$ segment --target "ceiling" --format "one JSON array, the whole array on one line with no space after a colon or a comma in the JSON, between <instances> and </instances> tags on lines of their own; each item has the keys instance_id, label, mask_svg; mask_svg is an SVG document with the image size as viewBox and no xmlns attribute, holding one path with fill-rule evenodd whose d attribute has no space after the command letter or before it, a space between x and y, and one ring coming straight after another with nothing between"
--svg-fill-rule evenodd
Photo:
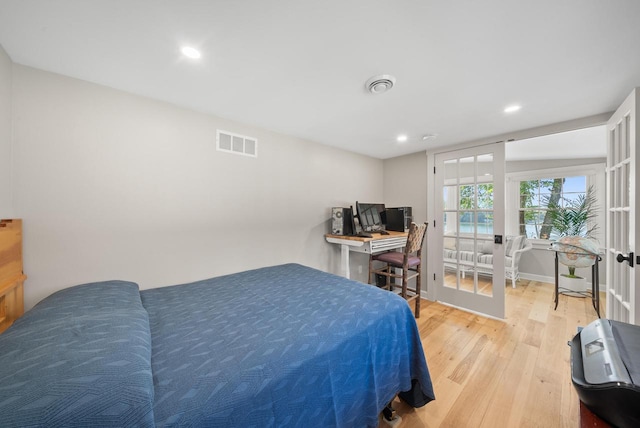
<instances>
[{"instance_id":1,"label":"ceiling","mask_svg":"<svg viewBox=\"0 0 640 428\"><path fill-rule=\"evenodd\" d=\"M607 155L607 134L605 125L591 127L514 141L505 145L505 160L510 161L567 159L588 158L592 159L597 158L604 159Z\"/></svg>"},{"instance_id":2,"label":"ceiling","mask_svg":"<svg viewBox=\"0 0 640 428\"><path fill-rule=\"evenodd\" d=\"M392 0L266 0L127 0L0 0L0 43L15 63L59 73L287 134L382 159L613 111L640 81L640 55L636 54L640 35L640 1L562 0L515 1L509 0ZM365 81L376 74L391 74L398 80L390 92L375 95L365 91ZM203 52L201 60L191 60L180 55L182 45L194 46ZM523 106L520 111L507 115L502 109L513 103ZM399 144L395 138L403 132L409 141ZM424 134L437 134L436 139L422 140Z\"/></svg>"}]
</instances>

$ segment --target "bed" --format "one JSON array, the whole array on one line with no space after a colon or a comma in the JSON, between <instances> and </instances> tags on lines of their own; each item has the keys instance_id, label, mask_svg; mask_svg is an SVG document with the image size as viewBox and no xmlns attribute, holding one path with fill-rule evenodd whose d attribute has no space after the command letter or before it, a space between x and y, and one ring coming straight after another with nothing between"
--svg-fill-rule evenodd
<instances>
[{"instance_id":1,"label":"bed","mask_svg":"<svg viewBox=\"0 0 640 428\"><path fill-rule=\"evenodd\" d=\"M288 264L258 269L187 284L140 291L136 284L124 281L107 281L66 288L43 300L0 335L0 420L3 426L178 426L271 427L300 426L345 427L378 426L378 413L397 395L416 408L435 398L415 320L406 300L386 291L297 264Z\"/></svg>"}]
</instances>

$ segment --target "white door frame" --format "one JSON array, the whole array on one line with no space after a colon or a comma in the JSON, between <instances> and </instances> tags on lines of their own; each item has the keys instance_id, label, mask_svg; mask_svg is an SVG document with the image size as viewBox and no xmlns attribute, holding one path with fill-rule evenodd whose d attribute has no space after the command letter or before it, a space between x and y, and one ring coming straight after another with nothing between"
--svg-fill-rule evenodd
<instances>
[{"instance_id":1,"label":"white door frame","mask_svg":"<svg viewBox=\"0 0 640 428\"><path fill-rule=\"evenodd\" d=\"M431 180L428 179L430 218L435 218L435 226L431 235L433 243L430 247L435 250L428 253L428 263L431 268L428 280L427 297L431 300L435 300L467 310L498 318L505 318L504 245L494 244L494 266L492 296L487 296L443 287L443 220L441 212L443 189L435 174L435 166L444 159L465 157L491 153L493 157L494 211L494 235L501 235L505 244L504 223L505 214L504 191L505 179L504 142L480 145L464 149L443 151L435 153L428 153L428 163Z\"/></svg>"}]
</instances>

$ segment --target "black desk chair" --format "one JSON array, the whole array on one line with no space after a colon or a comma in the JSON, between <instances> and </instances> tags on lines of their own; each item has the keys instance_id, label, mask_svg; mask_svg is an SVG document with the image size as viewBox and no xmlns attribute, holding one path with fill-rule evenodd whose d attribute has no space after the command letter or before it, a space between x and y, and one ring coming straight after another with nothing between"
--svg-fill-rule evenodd
<instances>
[{"instance_id":1,"label":"black desk chair","mask_svg":"<svg viewBox=\"0 0 640 428\"><path fill-rule=\"evenodd\" d=\"M403 252L392 251L370 256L369 265L369 283L371 283L372 275L377 274L382 275L386 277L386 284L382 287L393 292L395 288L402 288L398 294L409 302L415 299L415 317L419 319L420 307L421 261L422 248L428 225L426 222L421 225L412 222L410 226L407 242ZM374 261L384 262L384 267L377 269L374 268ZM395 281L391 282L391 278L402 278L402 286L395 284ZM415 287L411 288L408 285L408 281L415 278ZM402 273L396 273L394 269L402 269Z\"/></svg>"}]
</instances>

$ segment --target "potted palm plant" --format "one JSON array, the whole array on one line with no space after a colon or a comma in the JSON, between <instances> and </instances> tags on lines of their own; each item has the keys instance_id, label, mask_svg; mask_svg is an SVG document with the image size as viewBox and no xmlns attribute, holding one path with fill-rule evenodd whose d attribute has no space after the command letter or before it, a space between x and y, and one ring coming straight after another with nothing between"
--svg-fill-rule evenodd
<instances>
[{"instance_id":1,"label":"potted palm plant","mask_svg":"<svg viewBox=\"0 0 640 428\"><path fill-rule=\"evenodd\" d=\"M583 267L588 267L592 265L598 252L598 244L594 237L598 227L594 220L598 209L592 185L584 195L580 195L573 200L564 199L564 204L560 205L560 197L549 198L548 206L551 222L551 234L558 240L552 244L558 252L559 261L568 267L569 273L560 275L560 287L577 292L586 291L586 279L576 275L576 268Z\"/></svg>"}]
</instances>

